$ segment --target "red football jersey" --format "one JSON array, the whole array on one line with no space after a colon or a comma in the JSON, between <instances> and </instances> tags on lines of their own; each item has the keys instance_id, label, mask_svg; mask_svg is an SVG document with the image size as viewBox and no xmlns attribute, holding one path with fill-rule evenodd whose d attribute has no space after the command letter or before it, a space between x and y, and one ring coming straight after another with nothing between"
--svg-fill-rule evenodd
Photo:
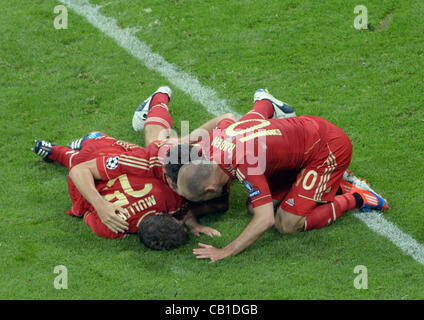
<instances>
[{"instance_id":1,"label":"red football jersey","mask_svg":"<svg viewBox=\"0 0 424 320\"><path fill-rule=\"evenodd\" d=\"M171 215L177 212L183 206L183 199L169 188L165 183L153 177L149 178L124 174L116 178L106 181L96 181L96 188L105 200L116 204L127 210L127 214L119 213L119 215L130 224L127 233L137 233L140 222L145 218L152 215L163 213ZM85 214L84 220L96 234L102 237L111 238L124 237L125 233L113 233L107 226L102 223L95 210L81 195L75 187L69 190L73 204L73 208L67 213L78 216Z\"/></svg>"},{"instance_id":2,"label":"red football jersey","mask_svg":"<svg viewBox=\"0 0 424 320\"><path fill-rule=\"evenodd\" d=\"M145 148L132 144L121 141L115 143L123 145L123 150L119 153L111 154L111 153L97 157L96 161L98 170L101 176L102 180L108 180L113 179L123 174L134 175L145 177L155 177L164 181L163 165L165 161L168 150L173 147L178 140L172 139L154 141Z\"/></svg>"},{"instance_id":3,"label":"red football jersey","mask_svg":"<svg viewBox=\"0 0 424 320\"><path fill-rule=\"evenodd\" d=\"M74 157L72 166L95 158L102 180L96 182L96 187L100 194L108 201L113 202L128 210L128 215L122 216L129 224L129 233L134 233L138 231L138 226L142 219L148 216L161 213L173 214L182 207L184 200L177 194L164 182L162 164L167 152L174 142L172 139L167 142L156 141L145 148L127 142L104 136L84 142L83 149ZM80 216L86 214L84 220L98 236L111 238L122 237L126 234L121 233L117 234L113 232L103 224L92 206L84 199L70 179L68 179L68 190L74 207L66 212L71 215Z\"/></svg>"},{"instance_id":4,"label":"red football jersey","mask_svg":"<svg viewBox=\"0 0 424 320\"><path fill-rule=\"evenodd\" d=\"M329 132L333 135L339 133L332 128L338 128L326 120L318 117L310 116L302 116L282 119L253 119L237 122L228 121L220 125L210 134L209 141L202 141L202 152L208 158L217 162L223 171L232 179L238 178L248 190L253 207L259 206L272 201L272 191L268 182L275 176L281 176L282 171L299 171L315 160L322 158L322 152L329 153L327 136ZM326 194L319 194L319 200L325 200Z\"/></svg>"}]
</instances>

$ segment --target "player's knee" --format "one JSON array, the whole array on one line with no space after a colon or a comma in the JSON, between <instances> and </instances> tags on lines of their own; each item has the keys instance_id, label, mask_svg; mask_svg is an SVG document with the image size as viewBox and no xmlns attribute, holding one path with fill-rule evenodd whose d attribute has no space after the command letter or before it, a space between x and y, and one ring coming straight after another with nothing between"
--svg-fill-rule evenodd
<instances>
[{"instance_id":1,"label":"player's knee","mask_svg":"<svg viewBox=\"0 0 424 320\"><path fill-rule=\"evenodd\" d=\"M302 230L301 226L303 222L303 221L302 217L291 217L295 215L285 213L284 211L280 210L278 210L276 215L275 218L275 226L277 230L278 231L282 234L291 234L296 233Z\"/></svg>"},{"instance_id":2,"label":"player's knee","mask_svg":"<svg viewBox=\"0 0 424 320\"><path fill-rule=\"evenodd\" d=\"M232 113L227 113L223 115L223 118L227 118L233 120L233 121L237 121L237 120L236 116Z\"/></svg>"},{"instance_id":3,"label":"player's knee","mask_svg":"<svg viewBox=\"0 0 424 320\"><path fill-rule=\"evenodd\" d=\"M278 222L280 223L275 223L275 226L278 232L282 234L289 234L296 233L297 231L292 224L286 223L283 221Z\"/></svg>"},{"instance_id":4,"label":"player's knee","mask_svg":"<svg viewBox=\"0 0 424 320\"><path fill-rule=\"evenodd\" d=\"M169 133L169 129L166 128L160 125L147 123L144 128L144 132L145 142L146 146L153 142L153 141L166 139L168 137Z\"/></svg>"}]
</instances>

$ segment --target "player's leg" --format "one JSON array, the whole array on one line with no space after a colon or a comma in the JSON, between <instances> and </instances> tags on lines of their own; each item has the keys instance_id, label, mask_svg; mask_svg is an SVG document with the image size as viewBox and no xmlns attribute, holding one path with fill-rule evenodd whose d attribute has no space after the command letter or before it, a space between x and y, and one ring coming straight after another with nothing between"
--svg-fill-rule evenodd
<instances>
[{"instance_id":1,"label":"player's leg","mask_svg":"<svg viewBox=\"0 0 424 320\"><path fill-rule=\"evenodd\" d=\"M98 216L97 212L91 210L84 214L84 221L92 230L97 236L105 238L112 238L112 239L125 237L125 233L116 233L110 230L101 220Z\"/></svg>"},{"instance_id":2,"label":"player's leg","mask_svg":"<svg viewBox=\"0 0 424 320\"><path fill-rule=\"evenodd\" d=\"M238 121L242 121L256 119L264 119L262 120L270 119L272 118L274 113L274 109L271 102L268 100L263 99L265 100L261 100L255 101L255 102L251 110Z\"/></svg>"},{"instance_id":3,"label":"player's leg","mask_svg":"<svg viewBox=\"0 0 424 320\"><path fill-rule=\"evenodd\" d=\"M311 207L312 212L316 206L317 212L315 220L320 224L324 222L328 223L328 219L334 220L340 217L342 213L350 208L351 204L343 202L350 200L344 197L338 198L339 195L346 194L350 191L355 183L361 180L355 177L353 181L351 178L344 178L348 175L347 171L343 176L343 179L337 192L335 200L333 204L334 208L335 219L333 213L333 206L330 213L329 208L323 205L317 206L314 202ZM282 233L293 233L305 230L306 217L295 215L280 208L279 207L284 199L288 200L289 197L285 198L288 192L283 193L272 197L276 213L275 218L275 227ZM247 207L249 213L253 213L251 205L248 200ZM316 225L315 221L310 221L309 226L311 227ZM358 202L357 207L359 208L361 204ZM276 199L281 199L278 201L274 200Z\"/></svg>"},{"instance_id":4,"label":"player's leg","mask_svg":"<svg viewBox=\"0 0 424 320\"><path fill-rule=\"evenodd\" d=\"M166 138L169 136L172 125L172 118L169 112L168 106L173 91L167 86L162 86L143 102L140 105L135 111L132 123L135 131L142 131L144 128L145 142L146 146L156 140L161 140Z\"/></svg>"},{"instance_id":5,"label":"player's leg","mask_svg":"<svg viewBox=\"0 0 424 320\"><path fill-rule=\"evenodd\" d=\"M327 140L317 147L321 148L316 153L313 161L299 173L296 181L293 185L289 193L284 199L277 214L277 219L276 227L280 232L289 233L297 232L303 230L319 229L333 222L340 217L345 212L353 209L357 207L358 203L355 195L351 194L344 194L336 196L338 190L344 174L350 163L352 155L352 145L347 135L340 129L328 122L324 122L326 126Z\"/></svg>"},{"instance_id":6,"label":"player's leg","mask_svg":"<svg viewBox=\"0 0 424 320\"><path fill-rule=\"evenodd\" d=\"M54 146L50 158L55 161L61 164L70 168L74 165L77 160L81 155L80 151L84 149L94 141L102 140L109 137L109 136L99 131L93 131L84 136L69 143L67 147L58 146ZM87 153L85 150L83 153ZM97 149L101 149L100 147Z\"/></svg>"},{"instance_id":7,"label":"player's leg","mask_svg":"<svg viewBox=\"0 0 424 320\"><path fill-rule=\"evenodd\" d=\"M337 219L341 217L344 212L354 209L367 209L384 210L388 208L386 201L372 190L363 182L364 186L356 181L350 191L336 196L337 191L346 176L345 172L349 166L352 154L352 146L348 137L342 130L327 122L327 138L326 147L322 147L321 156L317 155L315 162L300 172L297 180L290 192L282 202L278 215L276 226L280 232L291 233L301 231L303 221L303 230L319 229L332 223Z\"/></svg>"},{"instance_id":8,"label":"player's leg","mask_svg":"<svg viewBox=\"0 0 424 320\"><path fill-rule=\"evenodd\" d=\"M152 124L146 124L144 133L145 137L145 145L147 146L152 142L157 140L161 140L165 139L169 137L170 128L166 128L162 125L156 124L150 123Z\"/></svg>"},{"instance_id":9,"label":"player's leg","mask_svg":"<svg viewBox=\"0 0 424 320\"><path fill-rule=\"evenodd\" d=\"M275 217L275 227L280 233L285 234L290 234L299 232L303 231L305 223L306 217L293 214L283 210L280 206L277 210Z\"/></svg>"},{"instance_id":10,"label":"player's leg","mask_svg":"<svg viewBox=\"0 0 424 320\"><path fill-rule=\"evenodd\" d=\"M359 182L354 184L349 192L335 197L334 201L324 204L311 203L311 207L310 214L303 216L291 213L284 210L280 207L277 211L275 218L275 226L280 233L293 233L301 231L305 231L322 228L332 223L343 215L343 213L354 209L362 211L380 210L389 210L387 200L373 190L366 184Z\"/></svg>"},{"instance_id":11,"label":"player's leg","mask_svg":"<svg viewBox=\"0 0 424 320\"><path fill-rule=\"evenodd\" d=\"M332 223L342 216L346 212L354 209L358 209L362 207L363 202L361 197L356 193L347 193L335 197L334 201L330 202L331 203L317 205L312 211L306 218L304 228L305 231L322 228Z\"/></svg>"},{"instance_id":12,"label":"player's leg","mask_svg":"<svg viewBox=\"0 0 424 320\"><path fill-rule=\"evenodd\" d=\"M32 151L36 154L40 156L44 161L49 162L56 162L63 166L70 167L72 163L72 159L78 154L78 151L62 146L56 145L44 140L35 140L35 145Z\"/></svg>"},{"instance_id":13,"label":"player's leg","mask_svg":"<svg viewBox=\"0 0 424 320\"><path fill-rule=\"evenodd\" d=\"M99 131L94 131L89 133L83 137L75 140L71 142L68 144L68 148L75 150L81 150L86 143L92 139L103 137L108 137L107 135Z\"/></svg>"},{"instance_id":14,"label":"player's leg","mask_svg":"<svg viewBox=\"0 0 424 320\"><path fill-rule=\"evenodd\" d=\"M296 115L292 107L285 103L279 100L274 97L265 89L257 89L254 95L254 105L252 109L244 116L239 121L254 119L272 119L270 118L278 119L296 116Z\"/></svg>"},{"instance_id":15,"label":"player's leg","mask_svg":"<svg viewBox=\"0 0 424 320\"><path fill-rule=\"evenodd\" d=\"M280 233L287 234L322 228L332 223L337 219L341 217L344 212L357 208L361 208L363 204L361 197L353 193L347 193L336 196L332 202L326 203L319 203L312 200L294 196L295 195L289 195L285 197L284 201L278 209L275 218L275 227ZM288 212L287 206L294 206L297 210L293 212Z\"/></svg>"},{"instance_id":16,"label":"player's leg","mask_svg":"<svg viewBox=\"0 0 424 320\"><path fill-rule=\"evenodd\" d=\"M150 111L147 116L144 130L145 140L145 144L148 145L152 142L156 140L160 140L165 139L169 137L172 126L172 117L169 111L168 105L170 100L169 94L161 93L157 93L152 100Z\"/></svg>"}]
</instances>

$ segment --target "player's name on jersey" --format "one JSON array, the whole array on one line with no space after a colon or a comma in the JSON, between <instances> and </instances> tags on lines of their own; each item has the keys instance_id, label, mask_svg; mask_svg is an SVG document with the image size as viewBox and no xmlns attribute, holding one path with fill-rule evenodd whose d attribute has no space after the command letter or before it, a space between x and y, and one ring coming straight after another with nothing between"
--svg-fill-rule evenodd
<instances>
[{"instance_id":1,"label":"player's name on jersey","mask_svg":"<svg viewBox=\"0 0 424 320\"><path fill-rule=\"evenodd\" d=\"M156 200L154 196L155 195L150 195L136 202L134 202L123 209L127 209L128 214L126 215L122 213L117 214L120 216L125 220L127 220L133 216L152 207L156 205Z\"/></svg>"},{"instance_id":2,"label":"player's name on jersey","mask_svg":"<svg viewBox=\"0 0 424 320\"><path fill-rule=\"evenodd\" d=\"M127 150L130 150L138 147L140 147L136 145L131 143L120 140L117 140L115 143L115 144L120 146Z\"/></svg>"},{"instance_id":3,"label":"player's name on jersey","mask_svg":"<svg viewBox=\"0 0 424 320\"><path fill-rule=\"evenodd\" d=\"M212 142L212 146L213 146L225 152L231 152L234 150L235 146L235 144L231 142L227 141L220 137L215 137Z\"/></svg>"}]
</instances>

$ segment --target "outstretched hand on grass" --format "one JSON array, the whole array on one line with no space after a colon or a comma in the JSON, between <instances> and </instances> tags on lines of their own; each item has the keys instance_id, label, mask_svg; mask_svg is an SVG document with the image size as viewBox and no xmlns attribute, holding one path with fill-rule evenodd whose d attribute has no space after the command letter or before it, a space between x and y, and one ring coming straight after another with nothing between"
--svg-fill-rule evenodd
<instances>
[{"instance_id":1,"label":"outstretched hand on grass","mask_svg":"<svg viewBox=\"0 0 424 320\"><path fill-rule=\"evenodd\" d=\"M197 256L195 257L198 259L208 259L212 260L210 261L211 263L224 258L227 256L226 252L222 249L216 248L211 245L204 244L202 243L198 243L198 244L200 248L197 248L193 249L193 254Z\"/></svg>"}]
</instances>

